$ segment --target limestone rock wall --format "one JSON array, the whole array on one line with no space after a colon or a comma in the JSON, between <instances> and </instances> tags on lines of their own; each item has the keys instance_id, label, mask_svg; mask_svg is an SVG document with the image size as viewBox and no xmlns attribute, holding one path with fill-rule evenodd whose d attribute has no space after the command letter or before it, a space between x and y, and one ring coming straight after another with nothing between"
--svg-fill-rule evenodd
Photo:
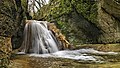
<instances>
[{"instance_id":1,"label":"limestone rock wall","mask_svg":"<svg viewBox=\"0 0 120 68\"><path fill-rule=\"evenodd\" d=\"M59 29L61 29L62 32L70 42L71 43L75 44L84 43L96 43L98 41L98 37L100 33L99 29L96 25L95 23L97 23L97 9L96 5L94 1L80 0L71 0L73 1L69 0L53 0L53 2L52 2L48 5L44 6L40 11L40 15L35 17L37 18L35 19L41 20L41 19L45 20L44 19L48 21L53 22L56 24ZM89 9L89 13L88 11Z\"/></svg>"},{"instance_id":2,"label":"limestone rock wall","mask_svg":"<svg viewBox=\"0 0 120 68\"><path fill-rule=\"evenodd\" d=\"M20 0L0 0L0 68L4 67L4 68L8 67L10 55L12 50L11 37L16 34L17 34L18 29L20 29L19 26L22 25L20 24L24 22L23 17L24 19L23 14L23 10L21 6Z\"/></svg>"},{"instance_id":3,"label":"limestone rock wall","mask_svg":"<svg viewBox=\"0 0 120 68\"><path fill-rule=\"evenodd\" d=\"M120 1L118 0L78 0L65 0L67 1L61 0L52 0L52 1L49 5L43 6L43 8L39 11L41 11L39 16L36 16L36 19L41 20L46 20L50 21L55 22L55 23L61 30L64 35L66 35L66 36L71 43L105 43L119 43L120 41Z\"/></svg>"},{"instance_id":4,"label":"limestone rock wall","mask_svg":"<svg viewBox=\"0 0 120 68\"><path fill-rule=\"evenodd\" d=\"M101 31L102 33L99 38L99 42L102 43L113 43L120 42L120 2L117 2L117 0L110 0L112 1L106 0L100 0L98 6L99 10L98 8L98 21L99 21L97 25L99 26L97 27L101 28Z\"/></svg>"}]
</instances>

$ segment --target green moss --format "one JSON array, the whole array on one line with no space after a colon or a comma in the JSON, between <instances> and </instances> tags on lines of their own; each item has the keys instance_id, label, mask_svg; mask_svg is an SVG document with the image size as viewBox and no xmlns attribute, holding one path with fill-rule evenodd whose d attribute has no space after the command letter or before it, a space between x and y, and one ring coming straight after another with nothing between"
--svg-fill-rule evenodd
<instances>
[{"instance_id":1,"label":"green moss","mask_svg":"<svg viewBox=\"0 0 120 68\"><path fill-rule=\"evenodd\" d=\"M84 20L80 17L83 16L85 20L93 23L97 23L97 7L96 2L92 2L88 0L59 0L55 1L57 0L51 0L53 1L49 4L42 7L34 17L34 19L41 20L47 20L47 21L56 23L57 26L60 30L61 28L62 33L66 36L71 43L79 44L80 43L84 43L88 41L86 40L88 39L84 38L88 36L80 36L83 34L85 35L84 32L80 31L81 28L83 30L84 27L82 27L81 23L84 23Z\"/></svg>"},{"instance_id":2,"label":"green moss","mask_svg":"<svg viewBox=\"0 0 120 68\"><path fill-rule=\"evenodd\" d=\"M79 11L77 12L81 14L90 21L94 23L98 22L97 21L96 17L97 19L97 2L94 2L86 0L81 0L79 1L73 2L73 3L76 8L77 11Z\"/></svg>"}]
</instances>

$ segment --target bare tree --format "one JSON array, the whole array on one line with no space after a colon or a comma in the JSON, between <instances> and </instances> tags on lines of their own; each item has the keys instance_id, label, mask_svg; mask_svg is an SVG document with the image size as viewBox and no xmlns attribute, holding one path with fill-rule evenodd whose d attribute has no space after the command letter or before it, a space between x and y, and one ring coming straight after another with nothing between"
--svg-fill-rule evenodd
<instances>
[{"instance_id":1,"label":"bare tree","mask_svg":"<svg viewBox=\"0 0 120 68\"><path fill-rule=\"evenodd\" d=\"M33 16L34 16L37 11L43 6L47 4L46 0L27 0L28 2L28 11L32 17Z\"/></svg>"}]
</instances>

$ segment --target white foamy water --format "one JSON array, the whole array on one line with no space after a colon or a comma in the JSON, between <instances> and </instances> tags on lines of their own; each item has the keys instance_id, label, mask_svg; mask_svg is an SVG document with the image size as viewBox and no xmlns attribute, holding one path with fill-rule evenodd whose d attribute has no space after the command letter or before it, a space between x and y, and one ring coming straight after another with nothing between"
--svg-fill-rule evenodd
<instances>
[{"instance_id":1,"label":"white foamy water","mask_svg":"<svg viewBox=\"0 0 120 68\"><path fill-rule=\"evenodd\" d=\"M60 58L66 58L70 59L79 60L90 61L88 60L92 61L96 61L96 62L101 60L97 59L101 57L95 56L93 56L89 54L94 54L107 55L115 55L119 53L113 52L103 52L92 49L81 49L77 50L69 50L59 51L54 53L46 54L30 54L30 56L39 57L44 57L49 58L47 57Z\"/></svg>"},{"instance_id":2,"label":"white foamy water","mask_svg":"<svg viewBox=\"0 0 120 68\"><path fill-rule=\"evenodd\" d=\"M48 24L47 26L48 22L44 21L29 20L25 27L24 32L23 42L21 47L21 51L27 53L34 53L39 54L52 53L58 51L59 51L58 46L62 46L58 41L58 40L51 31L51 30L48 29Z\"/></svg>"}]
</instances>

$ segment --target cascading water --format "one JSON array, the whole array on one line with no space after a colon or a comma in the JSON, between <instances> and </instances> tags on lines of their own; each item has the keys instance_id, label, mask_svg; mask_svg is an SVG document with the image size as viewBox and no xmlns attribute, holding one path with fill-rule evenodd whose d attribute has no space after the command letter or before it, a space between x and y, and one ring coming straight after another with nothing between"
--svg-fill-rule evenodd
<instances>
[{"instance_id":1,"label":"cascading water","mask_svg":"<svg viewBox=\"0 0 120 68\"><path fill-rule=\"evenodd\" d=\"M60 47L60 45L57 39L55 38L57 37L54 37L53 33L49 30L48 29L47 23L49 22L43 21L29 20L25 27L24 32L24 38L22 46L21 50L22 48L22 52L29 53L34 53L38 54L51 53L55 52L59 50L58 47L59 45Z\"/></svg>"},{"instance_id":2,"label":"cascading water","mask_svg":"<svg viewBox=\"0 0 120 68\"><path fill-rule=\"evenodd\" d=\"M101 58L103 57L93 56L94 54L107 55L115 55L119 53L111 52L103 52L97 51L93 49L87 49L71 50L67 50L59 51L60 49L58 48L63 47L65 46L60 43L62 43L57 37L56 39L56 35L52 33L54 33L55 32L51 32L50 27L48 25L49 23L45 21L44 21L28 20L24 30L24 34L23 41L22 45L20 49L23 55L23 53L26 53L31 55L29 56L44 57L48 57L67 58L77 60L91 61L96 62L101 62L102 60ZM20 52L17 54L21 54ZM65 39L64 41L66 41ZM90 55L91 54L93 55Z\"/></svg>"}]
</instances>

